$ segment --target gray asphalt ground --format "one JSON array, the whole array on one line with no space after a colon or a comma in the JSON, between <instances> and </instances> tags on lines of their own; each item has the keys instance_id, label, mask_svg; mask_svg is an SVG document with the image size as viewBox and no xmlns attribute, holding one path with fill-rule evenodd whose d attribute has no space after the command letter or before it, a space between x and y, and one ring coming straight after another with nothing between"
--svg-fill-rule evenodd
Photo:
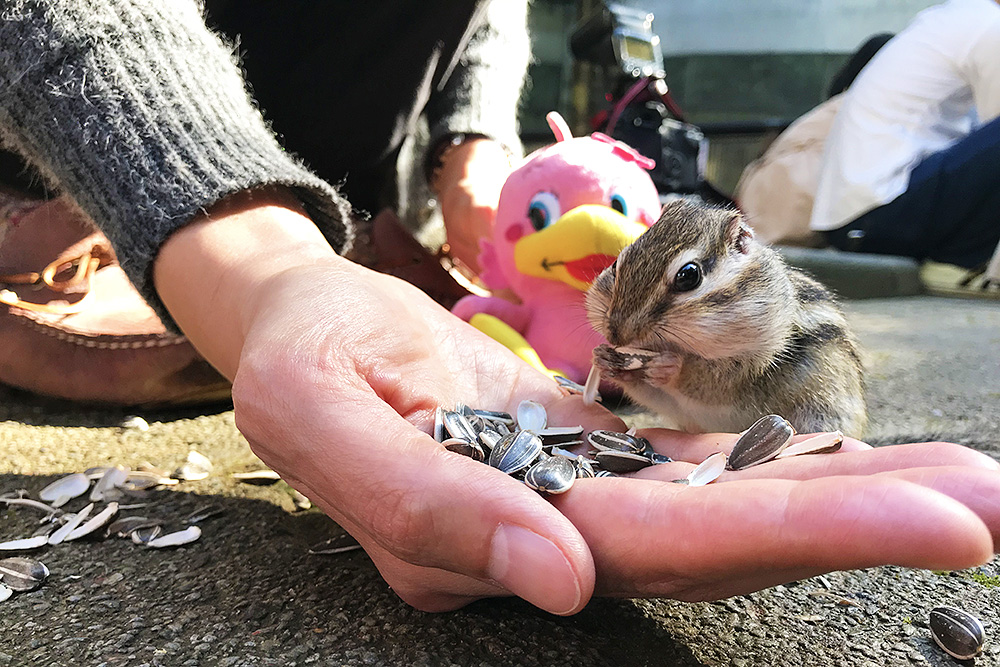
<instances>
[{"instance_id":1,"label":"gray asphalt ground","mask_svg":"<svg viewBox=\"0 0 1000 667\"><path fill-rule=\"evenodd\" d=\"M150 550L120 539L63 544L33 553L52 571L44 587L0 603L0 665L688 665L781 666L956 665L930 641L926 616L940 603L960 607L980 617L992 639L976 665L1000 665L1000 561L962 572L931 572L889 567L831 574L717 602L685 603L669 600L595 600L574 618L552 617L518 600L485 600L453 614L424 614L399 602L364 554L311 555L308 548L341 530L317 511L295 511L287 487L240 485L230 475L260 466L237 431L229 407L141 414L150 424L148 431L119 428L127 411L87 409L0 388L0 492L24 487L33 495L58 476L99 465L120 464L135 467L144 461L172 469L194 448L215 462L211 475L154 495L155 505L134 511L175 521L205 504L219 505L225 513L202 524L204 534L197 543L171 550ZM867 438L874 444L944 439L1000 456L1000 302L918 296L849 301L844 305L863 345L869 380L871 425ZM23 509L0 510L0 540L29 535L40 515ZM648 423L648 416L632 414L632 420Z\"/></svg>"}]
</instances>

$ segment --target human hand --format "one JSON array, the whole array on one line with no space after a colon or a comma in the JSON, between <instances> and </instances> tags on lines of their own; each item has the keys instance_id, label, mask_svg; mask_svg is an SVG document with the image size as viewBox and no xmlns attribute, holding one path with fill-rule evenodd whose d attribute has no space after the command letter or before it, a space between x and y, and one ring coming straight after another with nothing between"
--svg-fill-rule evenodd
<instances>
[{"instance_id":1,"label":"human hand","mask_svg":"<svg viewBox=\"0 0 1000 667\"><path fill-rule=\"evenodd\" d=\"M580 397L563 397L552 382L403 282L365 270L316 247L312 228L297 219L279 224L252 208L178 233L161 253L155 278L162 297L196 345L234 381L237 423L260 457L360 540L390 586L408 603L426 610L454 609L480 597L514 594L556 614L580 611L592 594L700 599L731 595L830 570L893 563L915 567L960 568L988 559L1000 526L997 464L965 448L940 443L874 450L850 441L842 454L801 457L729 474L706 488L689 488L664 482L683 476L692 463L657 465L635 478L580 480L567 495L547 500L495 469L445 450L429 436L435 408L461 402L489 409L511 409L528 397L547 405L552 423L623 430L622 421L597 406L584 406ZM697 463L717 447L730 447L735 436L691 435L656 430L650 436L663 452Z\"/></svg>"},{"instance_id":2,"label":"human hand","mask_svg":"<svg viewBox=\"0 0 1000 667\"><path fill-rule=\"evenodd\" d=\"M434 179L434 185L441 208L451 257L469 268L473 273L478 274L481 268L478 261L480 239L491 237L500 191L511 169L510 158L502 145L489 139L472 139L450 149Z\"/></svg>"}]
</instances>

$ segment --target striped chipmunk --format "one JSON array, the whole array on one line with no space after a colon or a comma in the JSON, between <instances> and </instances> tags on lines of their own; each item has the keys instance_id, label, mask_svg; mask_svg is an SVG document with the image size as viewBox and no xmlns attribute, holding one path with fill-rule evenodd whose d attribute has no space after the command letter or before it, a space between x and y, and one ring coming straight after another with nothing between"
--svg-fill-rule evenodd
<instances>
[{"instance_id":1,"label":"striped chipmunk","mask_svg":"<svg viewBox=\"0 0 1000 667\"><path fill-rule=\"evenodd\" d=\"M594 350L594 364L603 378L621 386L628 397L659 414L667 425L693 432L742 431L766 413L780 414L799 432L840 431L859 438L866 424L863 373L856 343L831 293L817 281L786 265L778 253L756 239L739 212L676 201L665 206L657 223L621 252L614 264L600 274L586 294L588 320L609 341Z\"/></svg>"}]
</instances>

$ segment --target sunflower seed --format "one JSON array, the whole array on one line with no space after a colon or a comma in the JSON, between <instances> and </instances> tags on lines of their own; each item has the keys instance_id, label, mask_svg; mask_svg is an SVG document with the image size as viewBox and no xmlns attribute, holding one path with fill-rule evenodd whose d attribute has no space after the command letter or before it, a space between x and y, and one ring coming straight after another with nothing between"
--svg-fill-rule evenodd
<instances>
[{"instance_id":1,"label":"sunflower seed","mask_svg":"<svg viewBox=\"0 0 1000 667\"><path fill-rule=\"evenodd\" d=\"M635 472L653 464L646 456L632 452L611 450L604 450L598 451L595 457L600 467L604 470L616 473L624 473Z\"/></svg>"},{"instance_id":2,"label":"sunflower seed","mask_svg":"<svg viewBox=\"0 0 1000 667\"><path fill-rule=\"evenodd\" d=\"M542 450L541 438L533 432L523 430L503 437L492 450L489 459L489 465L509 474L513 474L527 468L538 456Z\"/></svg>"},{"instance_id":3,"label":"sunflower seed","mask_svg":"<svg viewBox=\"0 0 1000 667\"><path fill-rule=\"evenodd\" d=\"M560 456L554 456L537 463L530 467L525 475L525 484L536 491L549 494L560 494L569 490L576 478L577 469L570 460Z\"/></svg>"},{"instance_id":4,"label":"sunflower seed","mask_svg":"<svg viewBox=\"0 0 1000 667\"><path fill-rule=\"evenodd\" d=\"M513 416L506 412L498 411L492 411L475 409L473 410L476 415L492 423L502 423L509 427L513 427L515 423Z\"/></svg>"},{"instance_id":5,"label":"sunflower seed","mask_svg":"<svg viewBox=\"0 0 1000 667\"><path fill-rule=\"evenodd\" d=\"M739 470L771 460L787 446L793 435L794 431L789 422L780 416L771 414L763 417L758 420L742 435L734 446L728 460L727 469L732 470Z\"/></svg>"},{"instance_id":6,"label":"sunflower seed","mask_svg":"<svg viewBox=\"0 0 1000 667\"><path fill-rule=\"evenodd\" d=\"M164 548L184 545L195 541L200 538L202 531L198 526L193 525L183 530L163 535L146 543L146 546L153 548Z\"/></svg>"},{"instance_id":7,"label":"sunflower seed","mask_svg":"<svg viewBox=\"0 0 1000 667\"><path fill-rule=\"evenodd\" d=\"M224 513L225 510L220 505L203 505L180 520L186 524L196 524Z\"/></svg>"},{"instance_id":8,"label":"sunflower seed","mask_svg":"<svg viewBox=\"0 0 1000 667\"><path fill-rule=\"evenodd\" d=\"M43 563L37 560L25 557L11 557L0 560L0 576L4 585L15 591L24 592L33 590L39 587L49 575L49 570Z\"/></svg>"},{"instance_id":9,"label":"sunflower seed","mask_svg":"<svg viewBox=\"0 0 1000 667\"><path fill-rule=\"evenodd\" d=\"M453 438L459 438L471 442L477 440L477 434L473 427L465 417L461 413L454 411L444 410L442 417L446 433Z\"/></svg>"},{"instance_id":10,"label":"sunflower seed","mask_svg":"<svg viewBox=\"0 0 1000 667\"><path fill-rule=\"evenodd\" d=\"M128 538L133 532L137 530L154 526L159 526L163 523L161 520L135 516L119 518L107 526L107 534L123 538Z\"/></svg>"},{"instance_id":11,"label":"sunflower seed","mask_svg":"<svg viewBox=\"0 0 1000 667\"><path fill-rule=\"evenodd\" d=\"M582 385L562 376L556 375L553 379L565 395L583 395L585 391L585 387Z\"/></svg>"},{"instance_id":12,"label":"sunflower seed","mask_svg":"<svg viewBox=\"0 0 1000 667\"><path fill-rule=\"evenodd\" d=\"M131 530L130 537L133 543L140 545L145 545L157 538L162 534L163 530L161 524L156 524Z\"/></svg>"},{"instance_id":13,"label":"sunflower seed","mask_svg":"<svg viewBox=\"0 0 1000 667\"><path fill-rule=\"evenodd\" d=\"M930 611L930 628L933 639L946 653L960 660L970 660L982 652L985 642L985 630L979 619L961 610L945 606L939 606Z\"/></svg>"},{"instance_id":14,"label":"sunflower seed","mask_svg":"<svg viewBox=\"0 0 1000 667\"><path fill-rule=\"evenodd\" d=\"M556 445L564 446L582 443L581 439L584 430L582 426L558 427L547 426L544 429L536 430L537 434L542 438L543 446L548 447Z\"/></svg>"},{"instance_id":15,"label":"sunflower seed","mask_svg":"<svg viewBox=\"0 0 1000 667\"><path fill-rule=\"evenodd\" d=\"M289 488L289 493L291 496L293 504L296 510L303 511L311 509L313 505L310 499L300 492L293 488Z\"/></svg>"},{"instance_id":16,"label":"sunflower seed","mask_svg":"<svg viewBox=\"0 0 1000 667\"><path fill-rule=\"evenodd\" d=\"M628 452L635 454L643 454L649 444L647 440L639 436L602 429L589 432L586 439L591 446L600 451L606 451L610 450Z\"/></svg>"},{"instance_id":17,"label":"sunflower seed","mask_svg":"<svg viewBox=\"0 0 1000 667\"><path fill-rule=\"evenodd\" d=\"M461 438L448 438L442 443L448 450L481 462L485 460L485 453L482 447L476 442L470 442Z\"/></svg>"},{"instance_id":18,"label":"sunflower seed","mask_svg":"<svg viewBox=\"0 0 1000 667\"><path fill-rule=\"evenodd\" d=\"M39 498L43 501L50 503L55 507L60 507L70 500L86 493L90 487L90 481L84 473L75 473L56 480L45 487L39 492Z\"/></svg>"}]
</instances>

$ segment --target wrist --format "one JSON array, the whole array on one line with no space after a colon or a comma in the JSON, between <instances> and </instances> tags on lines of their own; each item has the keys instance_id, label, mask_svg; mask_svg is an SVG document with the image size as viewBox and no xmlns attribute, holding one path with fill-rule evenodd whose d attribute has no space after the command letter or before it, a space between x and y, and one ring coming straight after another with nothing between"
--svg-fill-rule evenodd
<instances>
[{"instance_id":1,"label":"wrist","mask_svg":"<svg viewBox=\"0 0 1000 667\"><path fill-rule=\"evenodd\" d=\"M179 326L203 356L228 378L234 378L247 331L259 309L258 303L280 276L299 267L347 261L336 254L290 192L281 187L236 194L218 203L170 237L161 249L154 263L154 282L159 295Z\"/></svg>"}]
</instances>

